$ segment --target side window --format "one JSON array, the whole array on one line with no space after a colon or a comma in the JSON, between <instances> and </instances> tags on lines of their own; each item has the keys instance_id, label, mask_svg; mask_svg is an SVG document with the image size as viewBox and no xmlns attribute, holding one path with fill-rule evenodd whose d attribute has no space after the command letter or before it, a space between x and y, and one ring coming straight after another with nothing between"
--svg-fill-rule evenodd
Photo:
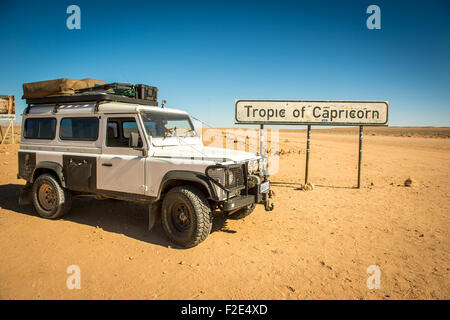
<instances>
[{"instance_id":1,"label":"side window","mask_svg":"<svg viewBox=\"0 0 450 320\"><path fill-rule=\"evenodd\" d=\"M107 124L107 131L106 146L111 147L119 147L123 148L130 147L130 137L132 133L136 133L139 136L138 141L138 147L142 147L142 140L140 136L137 124L134 118L109 118Z\"/></svg>"},{"instance_id":2,"label":"side window","mask_svg":"<svg viewBox=\"0 0 450 320\"><path fill-rule=\"evenodd\" d=\"M98 129L99 123L98 119L94 117L88 118L76 117L78 118L62 118L60 125L60 138L63 140L81 140L96 141L98 137Z\"/></svg>"},{"instance_id":3,"label":"side window","mask_svg":"<svg viewBox=\"0 0 450 320\"><path fill-rule=\"evenodd\" d=\"M120 138L119 130L119 126L118 122L114 121L108 120L107 126L106 145L109 147L122 147L122 144Z\"/></svg>"},{"instance_id":4,"label":"side window","mask_svg":"<svg viewBox=\"0 0 450 320\"><path fill-rule=\"evenodd\" d=\"M55 138L56 124L56 118L29 118L25 120L24 129L24 138L33 139L48 139L50 140Z\"/></svg>"},{"instance_id":5,"label":"side window","mask_svg":"<svg viewBox=\"0 0 450 320\"><path fill-rule=\"evenodd\" d=\"M130 136L131 132L135 132L139 134L137 123L134 121L123 121L122 124L122 128L124 137L128 139Z\"/></svg>"}]
</instances>

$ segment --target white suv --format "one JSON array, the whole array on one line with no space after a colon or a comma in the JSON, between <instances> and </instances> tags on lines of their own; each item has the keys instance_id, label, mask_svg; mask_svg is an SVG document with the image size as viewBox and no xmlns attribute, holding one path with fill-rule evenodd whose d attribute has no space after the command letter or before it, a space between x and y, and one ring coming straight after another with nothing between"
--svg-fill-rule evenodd
<instances>
[{"instance_id":1,"label":"white suv","mask_svg":"<svg viewBox=\"0 0 450 320\"><path fill-rule=\"evenodd\" d=\"M18 177L27 181L20 197L20 204L32 203L40 216L52 219L58 218L70 210L72 197L79 195L93 195L99 199L110 198L148 203L149 207L149 228L160 220L167 235L174 243L186 247L192 247L203 241L211 231L213 212L219 211L237 218L245 217L253 211L257 203L265 204L265 210L272 210L274 205L269 203L272 194L267 178L263 173L267 170L268 162L267 158L248 153L226 149L204 147L187 113L179 110L159 107L117 98L113 101L91 101L90 95L83 97L72 97L30 100L23 116L21 141L18 156Z\"/></svg>"}]
</instances>

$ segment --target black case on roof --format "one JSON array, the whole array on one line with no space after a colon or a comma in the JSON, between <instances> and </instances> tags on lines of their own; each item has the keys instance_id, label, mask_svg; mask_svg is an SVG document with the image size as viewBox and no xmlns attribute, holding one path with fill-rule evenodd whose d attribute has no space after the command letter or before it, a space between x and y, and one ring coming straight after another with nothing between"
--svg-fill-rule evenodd
<instances>
[{"instance_id":1,"label":"black case on roof","mask_svg":"<svg viewBox=\"0 0 450 320\"><path fill-rule=\"evenodd\" d=\"M134 84L135 91L136 93L135 98L139 99L148 100L152 100L157 101L158 88L156 87L146 85L142 84L136 84L135 86Z\"/></svg>"},{"instance_id":2,"label":"black case on roof","mask_svg":"<svg viewBox=\"0 0 450 320\"><path fill-rule=\"evenodd\" d=\"M137 84L135 85L127 83L112 83L110 84L101 85L77 90L77 93L93 93L95 92L109 94L121 95L138 99L154 101L157 101L157 97L158 89L157 87L150 86L142 84Z\"/></svg>"}]
</instances>

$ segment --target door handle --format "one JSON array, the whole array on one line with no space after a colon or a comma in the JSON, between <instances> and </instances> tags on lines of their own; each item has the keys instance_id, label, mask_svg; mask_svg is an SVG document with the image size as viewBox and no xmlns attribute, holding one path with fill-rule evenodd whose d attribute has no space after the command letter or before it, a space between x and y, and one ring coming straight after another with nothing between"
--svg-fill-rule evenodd
<instances>
[{"instance_id":1,"label":"door handle","mask_svg":"<svg viewBox=\"0 0 450 320\"><path fill-rule=\"evenodd\" d=\"M112 167L112 164L110 163L102 163L102 166Z\"/></svg>"}]
</instances>

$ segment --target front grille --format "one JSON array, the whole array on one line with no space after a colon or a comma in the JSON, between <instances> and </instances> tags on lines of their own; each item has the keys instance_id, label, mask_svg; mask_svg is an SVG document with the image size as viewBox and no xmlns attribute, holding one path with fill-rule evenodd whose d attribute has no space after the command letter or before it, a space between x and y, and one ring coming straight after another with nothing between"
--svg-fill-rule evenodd
<instances>
[{"instance_id":1,"label":"front grille","mask_svg":"<svg viewBox=\"0 0 450 320\"><path fill-rule=\"evenodd\" d=\"M233 182L232 180L228 187L231 189L239 187L244 186L245 182L244 173L244 167L241 165L237 165L239 166L233 166L229 168L229 170L233 176Z\"/></svg>"}]
</instances>

